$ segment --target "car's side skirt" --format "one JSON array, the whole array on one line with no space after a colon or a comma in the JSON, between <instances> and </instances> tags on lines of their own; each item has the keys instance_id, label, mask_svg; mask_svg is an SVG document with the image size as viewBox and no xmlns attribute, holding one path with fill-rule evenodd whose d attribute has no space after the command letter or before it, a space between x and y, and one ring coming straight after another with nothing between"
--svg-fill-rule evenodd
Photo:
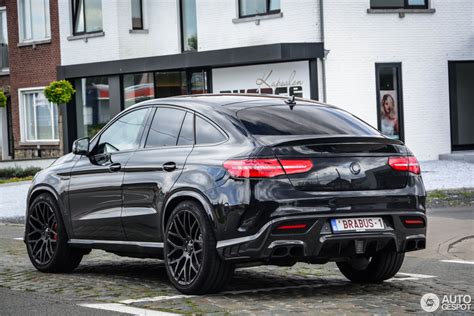
<instances>
[{"instance_id":1,"label":"car's side skirt","mask_svg":"<svg viewBox=\"0 0 474 316\"><path fill-rule=\"evenodd\" d=\"M79 239L71 239L67 242L72 246L77 246L84 245L82 246L107 245L113 245L134 246L146 248L163 248L164 246L163 242L148 242L130 241L126 241L104 240L99 240Z\"/></svg>"},{"instance_id":2,"label":"car's side skirt","mask_svg":"<svg viewBox=\"0 0 474 316\"><path fill-rule=\"evenodd\" d=\"M71 247L89 249L99 249L114 253L118 255L131 257L152 258L162 258L164 246L163 242L151 242L129 241L107 240L72 239L67 242Z\"/></svg>"}]
</instances>

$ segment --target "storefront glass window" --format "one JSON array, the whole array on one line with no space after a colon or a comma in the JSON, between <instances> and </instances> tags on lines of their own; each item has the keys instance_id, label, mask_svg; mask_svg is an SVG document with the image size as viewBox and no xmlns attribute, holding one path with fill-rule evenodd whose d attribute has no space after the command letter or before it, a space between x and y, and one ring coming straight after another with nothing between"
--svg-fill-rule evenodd
<instances>
[{"instance_id":1,"label":"storefront glass window","mask_svg":"<svg viewBox=\"0 0 474 316\"><path fill-rule=\"evenodd\" d=\"M129 74L123 76L123 96L124 104L125 108L142 101L148 100L154 98L154 90L153 73L141 73L139 74Z\"/></svg>"},{"instance_id":2,"label":"storefront glass window","mask_svg":"<svg viewBox=\"0 0 474 316\"><path fill-rule=\"evenodd\" d=\"M207 74L204 70L200 72L195 72L191 73L190 80L190 93L193 94L201 94L208 93L207 84Z\"/></svg>"},{"instance_id":3,"label":"storefront glass window","mask_svg":"<svg viewBox=\"0 0 474 316\"><path fill-rule=\"evenodd\" d=\"M186 71L177 71L175 72L159 72L155 74L155 87L156 97L159 98L167 97L171 96L184 95L188 94L186 80Z\"/></svg>"},{"instance_id":4,"label":"storefront glass window","mask_svg":"<svg viewBox=\"0 0 474 316\"><path fill-rule=\"evenodd\" d=\"M401 64L376 64L377 87L378 89L377 93L378 125L379 130L385 135L394 139L403 139L403 133L402 129L403 125L402 116L401 76Z\"/></svg>"},{"instance_id":5,"label":"storefront glass window","mask_svg":"<svg viewBox=\"0 0 474 316\"><path fill-rule=\"evenodd\" d=\"M92 77L88 78L77 79L75 84L76 94L76 107L77 129L77 134L78 138L83 137L93 137L112 117L112 112L110 106L108 77Z\"/></svg>"}]
</instances>

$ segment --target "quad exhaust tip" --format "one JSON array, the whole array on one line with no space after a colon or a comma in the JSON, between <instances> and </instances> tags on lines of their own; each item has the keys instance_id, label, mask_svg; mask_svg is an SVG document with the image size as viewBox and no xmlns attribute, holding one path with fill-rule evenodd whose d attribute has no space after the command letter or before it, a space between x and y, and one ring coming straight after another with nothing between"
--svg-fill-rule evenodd
<instances>
[{"instance_id":1,"label":"quad exhaust tip","mask_svg":"<svg viewBox=\"0 0 474 316\"><path fill-rule=\"evenodd\" d=\"M273 258L277 258L292 257L294 258L303 257L304 255L303 247L298 245L294 246L279 246L274 248L272 255Z\"/></svg>"},{"instance_id":2,"label":"quad exhaust tip","mask_svg":"<svg viewBox=\"0 0 474 316\"><path fill-rule=\"evenodd\" d=\"M411 239L406 242L405 251L411 251L425 249L426 247L426 240L424 239Z\"/></svg>"}]
</instances>

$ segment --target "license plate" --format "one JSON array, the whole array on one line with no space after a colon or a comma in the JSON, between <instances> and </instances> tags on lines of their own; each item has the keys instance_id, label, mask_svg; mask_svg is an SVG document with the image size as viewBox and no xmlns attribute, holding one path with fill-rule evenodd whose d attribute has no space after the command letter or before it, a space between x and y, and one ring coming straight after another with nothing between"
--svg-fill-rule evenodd
<instances>
[{"instance_id":1,"label":"license plate","mask_svg":"<svg viewBox=\"0 0 474 316\"><path fill-rule=\"evenodd\" d=\"M383 230L385 227L382 218L378 217L371 217L369 218L343 218L331 219L331 224L333 232L338 232L353 231L360 232L378 230Z\"/></svg>"}]
</instances>

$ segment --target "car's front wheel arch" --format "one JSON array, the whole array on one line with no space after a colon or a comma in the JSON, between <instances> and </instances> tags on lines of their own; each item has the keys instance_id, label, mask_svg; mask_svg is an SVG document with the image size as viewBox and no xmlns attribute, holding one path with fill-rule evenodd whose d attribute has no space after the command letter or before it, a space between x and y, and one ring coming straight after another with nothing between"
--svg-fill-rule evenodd
<instances>
[{"instance_id":1,"label":"car's front wheel arch","mask_svg":"<svg viewBox=\"0 0 474 316\"><path fill-rule=\"evenodd\" d=\"M59 201L58 194L55 190L48 186L42 185L41 185L32 189L27 201L27 208L29 208L31 204L35 199L37 197L42 194L48 194L52 196L57 202Z\"/></svg>"},{"instance_id":2,"label":"car's front wheel arch","mask_svg":"<svg viewBox=\"0 0 474 316\"><path fill-rule=\"evenodd\" d=\"M59 215L63 223L64 223L66 232L69 238L73 238L72 235L72 228L70 225L70 223L65 216L67 217L67 212L65 213L65 206L59 197L59 194L51 187L45 185L41 185L32 189L27 199L26 216L28 215L28 211L31 205L35 200L39 196L43 194L47 194L53 198L57 204L59 210Z\"/></svg>"}]
</instances>

